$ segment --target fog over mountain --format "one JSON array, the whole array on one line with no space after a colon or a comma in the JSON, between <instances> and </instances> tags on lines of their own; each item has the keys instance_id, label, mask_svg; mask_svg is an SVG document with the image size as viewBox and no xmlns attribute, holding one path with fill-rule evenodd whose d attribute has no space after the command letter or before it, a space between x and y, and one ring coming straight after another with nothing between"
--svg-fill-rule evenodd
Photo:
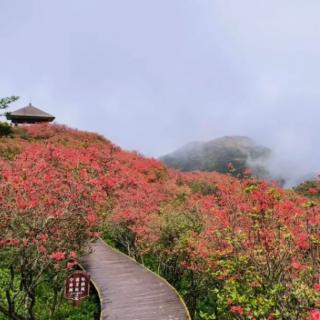
<instances>
[{"instance_id":1,"label":"fog over mountain","mask_svg":"<svg viewBox=\"0 0 320 320\"><path fill-rule=\"evenodd\" d=\"M276 159L276 156L271 149L258 144L253 140L247 137L241 136L226 136L208 141L199 141L191 142L166 155L160 157L160 160L170 167L185 171L215 171L223 173L230 173L229 164L233 164L233 175L242 176L246 169L250 168L256 177L270 181L275 180L287 187L295 186L299 183L308 179L313 179L317 173L312 173L301 175L293 175L287 167L281 167L281 159Z\"/></svg>"},{"instance_id":2,"label":"fog over mountain","mask_svg":"<svg viewBox=\"0 0 320 320\"><path fill-rule=\"evenodd\" d=\"M230 171L229 165L232 165L234 170L234 174L243 174L248 167L254 170L254 172L258 177L268 178L269 174L265 169L265 165L269 158L272 151L265 147L256 145L249 137L231 136L233 137L226 136L206 142L192 142L182 147L171 153L160 158L163 161L169 166L184 171L216 171L226 173Z\"/></svg>"},{"instance_id":3,"label":"fog over mountain","mask_svg":"<svg viewBox=\"0 0 320 320\"><path fill-rule=\"evenodd\" d=\"M3 47L0 54L0 96L20 95L21 99L10 110L26 105L31 97L33 104L56 116L58 122L82 129L100 132L124 149L137 150L145 155L157 157L166 154L191 141L204 141L223 136L247 136L272 150L270 168L292 182L311 173L320 173L319 123L320 119L320 93L319 89L320 65L320 4L318 0L303 1L283 0L258 1L254 0L179 0L93 1L3 0L0 4L0 36Z\"/></svg>"}]
</instances>

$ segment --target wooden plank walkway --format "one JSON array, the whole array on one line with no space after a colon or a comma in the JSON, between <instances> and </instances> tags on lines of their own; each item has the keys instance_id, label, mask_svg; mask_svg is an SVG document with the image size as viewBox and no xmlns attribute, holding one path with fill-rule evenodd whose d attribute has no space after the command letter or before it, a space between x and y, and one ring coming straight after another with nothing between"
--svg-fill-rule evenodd
<instances>
[{"instance_id":1,"label":"wooden plank walkway","mask_svg":"<svg viewBox=\"0 0 320 320\"><path fill-rule=\"evenodd\" d=\"M102 306L101 319L106 320L191 320L190 316L183 302L179 297L176 291L163 279L148 270L130 258L107 245L101 240L92 244L92 253L83 259L82 263L87 272L89 272L93 281L99 292Z\"/></svg>"}]
</instances>

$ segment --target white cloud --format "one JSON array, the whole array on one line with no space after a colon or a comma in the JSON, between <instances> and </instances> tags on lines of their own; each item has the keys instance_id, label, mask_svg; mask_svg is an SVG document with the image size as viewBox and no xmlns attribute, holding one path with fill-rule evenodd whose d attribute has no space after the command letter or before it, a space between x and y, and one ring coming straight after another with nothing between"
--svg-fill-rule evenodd
<instances>
[{"instance_id":1,"label":"white cloud","mask_svg":"<svg viewBox=\"0 0 320 320\"><path fill-rule=\"evenodd\" d=\"M0 2L0 12L4 13L0 23L0 36L5 48L1 50L0 71L0 95L15 94L22 96L21 104L27 103L30 95L35 104L56 115L59 121L79 128L100 132L127 149L137 149L143 153L156 156L166 153L190 140L209 139L222 135L235 134L247 135L275 148L280 159L295 159L293 167L300 167L299 171L320 170L318 163L320 152L316 147L319 141L318 137L320 93L318 88L320 71L320 38L319 1L277 0L262 1L252 0L213 0L111 1L95 0L88 2L59 0L55 1L31 0L27 2L11 0ZM289 137L293 137L299 156L292 150Z\"/></svg>"}]
</instances>

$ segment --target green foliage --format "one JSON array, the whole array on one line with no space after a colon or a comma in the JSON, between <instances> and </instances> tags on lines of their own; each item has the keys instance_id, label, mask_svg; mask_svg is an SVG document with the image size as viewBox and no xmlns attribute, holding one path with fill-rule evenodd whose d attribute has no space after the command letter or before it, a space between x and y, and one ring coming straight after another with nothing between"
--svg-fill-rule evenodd
<instances>
[{"instance_id":1,"label":"green foliage","mask_svg":"<svg viewBox=\"0 0 320 320\"><path fill-rule=\"evenodd\" d=\"M61 302L54 315L50 313L53 298L53 294L50 282L43 282L37 290L38 299L36 300L35 311L35 319L40 320L58 320L62 319L75 320L91 320L98 319L100 311L99 300L94 290L90 293L90 297L80 302L80 307L76 307L71 301L64 299L61 291L59 298ZM0 300L5 302L5 289L10 282L10 275L4 269L0 269ZM17 300L17 308L19 303L20 305L19 310L20 314L27 317L27 310L24 310L23 298L24 298L19 288L19 279L17 278L10 290L21 296L21 298ZM11 319L1 314L0 314L0 320L8 320Z\"/></svg>"},{"instance_id":2,"label":"green foliage","mask_svg":"<svg viewBox=\"0 0 320 320\"><path fill-rule=\"evenodd\" d=\"M165 249L169 249L176 246L180 248L187 247L189 238L192 232L199 233L202 228L202 222L199 213L195 207L193 210L185 211L184 206L179 204L172 207L168 206L162 209L160 215L161 220L161 224L160 245Z\"/></svg>"},{"instance_id":3,"label":"green foliage","mask_svg":"<svg viewBox=\"0 0 320 320\"><path fill-rule=\"evenodd\" d=\"M4 109L8 108L9 104L13 103L14 102L20 98L17 96L11 96L9 97L1 98L0 101L0 109Z\"/></svg>"},{"instance_id":4,"label":"green foliage","mask_svg":"<svg viewBox=\"0 0 320 320\"><path fill-rule=\"evenodd\" d=\"M160 213L160 224L161 232L157 247L142 256L136 256L137 260L141 261L145 265L165 278L181 293L189 307L191 313L195 311L198 297L206 295L208 284L206 279L200 272L189 270L182 264L189 259L189 242L192 237L200 233L202 229L202 219L197 209L186 210L185 203L185 195L182 195L172 203L161 208ZM123 236L119 235L119 229L117 229L116 239L116 243L119 243L119 237L125 238L128 243L130 242L131 246L121 246L120 248L130 255L133 250L133 235L122 229ZM114 239L115 233L104 230L104 239L110 244L115 244ZM171 255L170 252L175 252L175 255ZM130 240L127 239L130 235Z\"/></svg>"},{"instance_id":5,"label":"green foliage","mask_svg":"<svg viewBox=\"0 0 320 320\"><path fill-rule=\"evenodd\" d=\"M249 185L244 189L244 192L249 194L256 190L257 189L257 185L254 183L253 183Z\"/></svg>"},{"instance_id":6,"label":"green foliage","mask_svg":"<svg viewBox=\"0 0 320 320\"><path fill-rule=\"evenodd\" d=\"M50 308L50 303L53 298L49 287L48 285L40 287L39 297L40 297L35 308L36 313L39 320L43 319L44 320L48 319L57 320L63 319L74 320L91 320L99 318L99 302L98 298L95 294L91 293L90 297L82 301L81 302L79 307L74 306L73 303L62 298L62 301L53 317L51 317L49 312Z\"/></svg>"},{"instance_id":7,"label":"green foliage","mask_svg":"<svg viewBox=\"0 0 320 320\"><path fill-rule=\"evenodd\" d=\"M318 180L309 180L302 183L293 189L293 190L299 194L312 199L320 199L320 181Z\"/></svg>"},{"instance_id":8,"label":"green foliage","mask_svg":"<svg viewBox=\"0 0 320 320\"><path fill-rule=\"evenodd\" d=\"M9 104L19 99L19 97L15 96L10 96L12 97L8 97L2 98L0 100L0 110L3 110L9 107ZM0 137L9 136L11 133L12 135L12 128L9 124L0 122ZM6 115L4 114L0 114L0 116Z\"/></svg>"},{"instance_id":9,"label":"green foliage","mask_svg":"<svg viewBox=\"0 0 320 320\"><path fill-rule=\"evenodd\" d=\"M217 186L211 183L209 183L205 181L199 181L195 180L190 183L190 187L193 193L199 193L204 196L216 194L218 190Z\"/></svg>"},{"instance_id":10,"label":"green foliage","mask_svg":"<svg viewBox=\"0 0 320 320\"><path fill-rule=\"evenodd\" d=\"M102 235L107 242L111 245L113 245L118 249L124 252L130 256L137 259L138 258L138 254L136 246L136 237L134 233L131 229L131 222L124 222L117 224L105 224L101 227Z\"/></svg>"},{"instance_id":11,"label":"green foliage","mask_svg":"<svg viewBox=\"0 0 320 320\"><path fill-rule=\"evenodd\" d=\"M18 154L19 155L21 151L18 147L14 145L10 146L4 146L0 145L0 157L6 160L12 161L13 159L14 161Z\"/></svg>"},{"instance_id":12,"label":"green foliage","mask_svg":"<svg viewBox=\"0 0 320 320\"><path fill-rule=\"evenodd\" d=\"M168 173L166 168L159 168L154 170L155 177L154 181L157 182L164 181L168 177Z\"/></svg>"},{"instance_id":13,"label":"green foliage","mask_svg":"<svg viewBox=\"0 0 320 320\"><path fill-rule=\"evenodd\" d=\"M10 124L4 122L0 122L0 137L8 136L11 135L13 131L11 125L8 125Z\"/></svg>"},{"instance_id":14,"label":"green foliage","mask_svg":"<svg viewBox=\"0 0 320 320\"><path fill-rule=\"evenodd\" d=\"M30 135L26 129L20 126L18 126L13 128L13 137L16 138L21 138L21 139L30 141L31 140L31 136Z\"/></svg>"}]
</instances>

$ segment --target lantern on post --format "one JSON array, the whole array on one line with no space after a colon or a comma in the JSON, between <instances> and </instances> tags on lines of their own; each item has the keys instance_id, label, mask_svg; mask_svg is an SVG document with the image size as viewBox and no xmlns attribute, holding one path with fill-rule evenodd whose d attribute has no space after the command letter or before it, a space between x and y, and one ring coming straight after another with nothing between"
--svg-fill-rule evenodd
<instances>
[{"instance_id":1,"label":"lantern on post","mask_svg":"<svg viewBox=\"0 0 320 320\"><path fill-rule=\"evenodd\" d=\"M64 294L65 298L71 300L75 301L75 302L78 306L81 300L89 296L90 286L90 276L88 273L81 271L75 271L66 279L65 286L65 290Z\"/></svg>"}]
</instances>

